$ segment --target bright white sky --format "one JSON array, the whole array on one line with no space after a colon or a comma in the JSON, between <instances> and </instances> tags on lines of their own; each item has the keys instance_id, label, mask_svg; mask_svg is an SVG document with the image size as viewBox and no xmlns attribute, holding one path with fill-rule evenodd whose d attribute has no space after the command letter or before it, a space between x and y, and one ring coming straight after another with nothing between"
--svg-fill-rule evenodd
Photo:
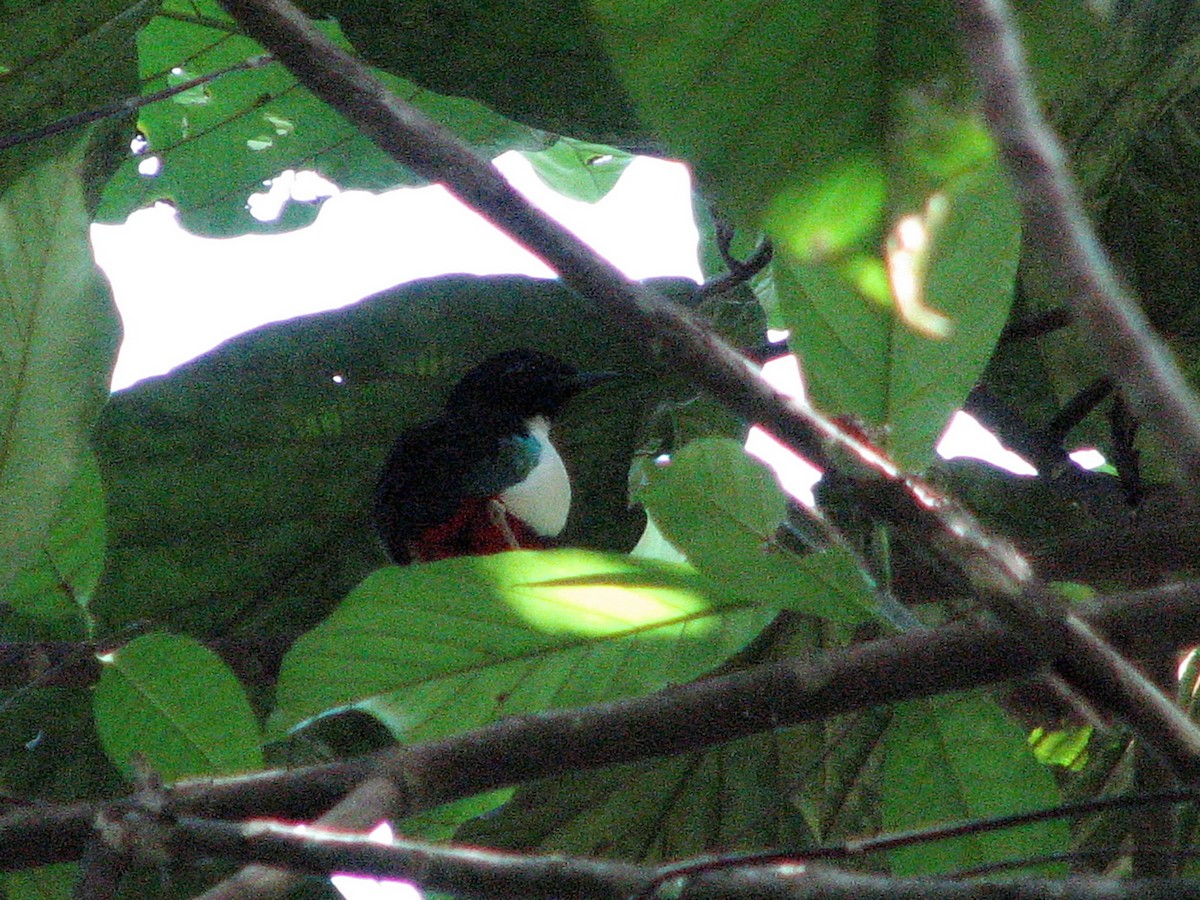
<instances>
[{"instance_id":1,"label":"bright white sky","mask_svg":"<svg viewBox=\"0 0 1200 900\"><path fill-rule=\"evenodd\" d=\"M133 214L125 225L93 227L95 255L112 282L125 327L125 340L114 377L114 389L165 371L235 335L267 322L342 306L395 284L452 272L482 274L518 273L552 278L548 267L457 202L440 186L373 194L346 191L327 200L313 226L282 235L206 241L178 228L173 210L165 204ZM674 274L700 279L696 250L697 234L690 213L688 174L682 166L648 158L635 159L612 192L594 206L566 198L547 189L521 154L509 153L498 159L498 167L518 187L633 278Z\"/></svg>"},{"instance_id":2,"label":"bright white sky","mask_svg":"<svg viewBox=\"0 0 1200 900\"><path fill-rule=\"evenodd\" d=\"M236 335L268 322L343 306L397 283L454 272L480 274L519 273L550 278L549 268L448 195L442 187L436 186L377 194L340 192L326 201L314 225L288 234L219 240L199 238L180 229L173 210L164 204L136 213L122 226L93 226L95 254L112 283L124 325L124 339L113 380L114 390L162 373ZM522 155L511 152L497 159L497 167L535 203L576 232L630 277L683 276L699 280L696 231L690 212L690 180L683 165L638 157L603 201L591 205L566 198L545 187ZM964 416L959 416L941 448L946 455L998 453L993 438ZM794 365L782 360L766 369L783 389L797 391L800 382ZM781 469L787 489L806 495L811 475ZM767 458L773 454L769 442L756 436L751 450ZM1006 457L1008 464L1021 466L1015 457Z\"/></svg>"}]
</instances>

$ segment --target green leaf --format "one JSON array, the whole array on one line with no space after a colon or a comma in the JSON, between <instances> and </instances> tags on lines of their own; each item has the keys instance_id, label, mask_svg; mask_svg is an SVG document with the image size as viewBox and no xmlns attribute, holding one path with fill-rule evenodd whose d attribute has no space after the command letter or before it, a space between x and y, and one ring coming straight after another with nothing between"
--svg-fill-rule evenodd
<instances>
[{"instance_id":1,"label":"green leaf","mask_svg":"<svg viewBox=\"0 0 1200 900\"><path fill-rule=\"evenodd\" d=\"M930 242L923 259L917 260L926 316L945 316L950 334L941 338L919 333L898 316L864 298L844 269L823 264L776 263L774 275L782 313L791 331L790 343L804 361L806 386L814 402L828 413L854 415L870 425L885 428L884 444L903 467L920 470L934 460L937 439L986 366L1010 310L1019 246L1019 215L1006 184L993 162L955 179L933 194L925 214L908 219Z\"/></svg>"},{"instance_id":2,"label":"green leaf","mask_svg":"<svg viewBox=\"0 0 1200 900\"><path fill-rule=\"evenodd\" d=\"M367 574L387 561L369 523L372 493L386 454L399 431L438 412L446 392L468 368L494 352L535 343L585 370L614 370L626 377L578 398L555 423L555 441L572 474L573 513L562 539L573 544L624 550L634 545L643 517L627 505L629 463L640 442L644 410L662 394L659 376L642 347L589 314L588 304L558 283L524 278L448 277L402 286L346 308L257 329L170 373L114 395L99 423L95 440L109 506L109 558L92 611L106 629L148 619L203 638L227 633L296 635L317 622Z\"/></svg>"},{"instance_id":3,"label":"green leaf","mask_svg":"<svg viewBox=\"0 0 1200 900\"><path fill-rule=\"evenodd\" d=\"M816 843L790 799L794 788L781 764L780 744L788 742L781 732L753 736L700 752L571 774L520 788L511 801L495 813L468 824L455 835L455 841L504 849L608 857L644 863L656 863L709 853L772 847L795 847Z\"/></svg>"},{"instance_id":4,"label":"green leaf","mask_svg":"<svg viewBox=\"0 0 1200 900\"><path fill-rule=\"evenodd\" d=\"M467 797L403 819L397 824L397 831L409 837L432 841L449 841L463 824L479 817L491 815L513 796L513 788L504 788Z\"/></svg>"},{"instance_id":5,"label":"green leaf","mask_svg":"<svg viewBox=\"0 0 1200 900\"><path fill-rule=\"evenodd\" d=\"M280 220L265 224L254 219L246 209L246 196L262 190L263 183L288 169L313 169L346 189L382 190L412 182L414 177L323 102L304 89L282 65L274 64L226 74L186 93L141 108L137 125L149 143L141 156L126 155L124 164L105 190L98 217L102 221L121 221L133 210L165 198L179 208L183 225L197 233L225 235L298 227L314 220L318 208L312 204L288 203ZM220 71L264 52L258 44L242 36L216 0L167 0L163 9L171 14L156 17L138 35L143 94L159 90L175 82ZM469 100L439 96L386 73L383 80L397 94L446 126L488 158L510 148L542 148L546 139ZM158 156L162 167L154 177L140 174L137 167L148 156ZM335 22L318 23L334 39L346 44Z\"/></svg>"},{"instance_id":6,"label":"green leaf","mask_svg":"<svg viewBox=\"0 0 1200 900\"><path fill-rule=\"evenodd\" d=\"M277 708L270 721L270 735L277 736L309 718L354 704L380 718L401 740L410 741L459 732L505 715L583 704L643 693L702 674L745 645L770 619L774 610L747 602L733 602L688 568L574 550L508 553L378 570L355 589L324 623L299 639L284 660L277 687Z\"/></svg>"},{"instance_id":7,"label":"green leaf","mask_svg":"<svg viewBox=\"0 0 1200 900\"><path fill-rule=\"evenodd\" d=\"M436 4L382 3L371 0L309 0L308 12L335 17L359 53L371 63L441 94L469 97L508 117L542 130L608 145L627 146L645 143L645 134L594 33L586 2L563 0L552 4L498 0L441 0Z\"/></svg>"},{"instance_id":8,"label":"green leaf","mask_svg":"<svg viewBox=\"0 0 1200 900\"><path fill-rule=\"evenodd\" d=\"M89 633L90 623L86 610L100 579L105 553L104 497L94 454L89 450L83 455L80 468L67 490L48 534L45 552L37 555L33 563L18 574L9 590L6 607L0 616L3 632L11 639L83 638Z\"/></svg>"},{"instance_id":9,"label":"green leaf","mask_svg":"<svg viewBox=\"0 0 1200 900\"><path fill-rule=\"evenodd\" d=\"M561 137L553 146L540 152L524 154L543 183L564 196L587 203L596 203L609 193L633 159L632 155L608 146L582 142Z\"/></svg>"},{"instance_id":10,"label":"green leaf","mask_svg":"<svg viewBox=\"0 0 1200 900\"><path fill-rule=\"evenodd\" d=\"M699 181L723 210L748 224L771 210L778 221L820 206L801 233L790 234L786 225L776 230L783 243L817 239L822 228L812 229L814 218L837 230L838 241L872 227L881 210L881 198L864 191L846 195L845 188L860 181L861 173L878 170L874 133L879 75L875 68L878 4L853 0L820 4L774 0L755 4L751 15L743 3L692 1L650 4L629 0L592 0L595 19L619 75L642 117L673 154L693 164Z\"/></svg>"},{"instance_id":11,"label":"green leaf","mask_svg":"<svg viewBox=\"0 0 1200 900\"><path fill-rule=\"evenodd\" d=\"M163 633L142 636L102 659L105 668L93 695L97 731L108 756L129 776L136 774L138 756L167 782L189 777L225 775L259 770L263 766L258 725L242 687L227 666L214 653L192 639Z\"/></svg>"},{"instance_id":12,"label":"green leaf","mask_svg":"<svg viewBox=\"0 0 1200 900\"><path fill-rule=\"evenodd\" d=\"M670 463L651 471L649 483L637 493L658 527L698 570L741 595L843 623L861 622L871 616L875 603L860 572L848 555L836 550L799 558L775 544L776 533L786 516L786 498L769 468L746 453L740 443L726 438L703 438L692 441L672 456Z\"/></svg>"},{"instance_id":13,"label":"green leaf","mask_svg":"<svg viewBox=\"0 0 1200 900\"><path fill-rule=\"evenodd\" d=\"M64 863L4 873L4 889L6 900L70 900L74 895L75 886L80 876L79 864L74 863Z\"/></svg>"},{"instance_id":14,"label":"green leaf","mask_svg":"<svg viewBox=\"0 0 1200 900\"><path fill-rule=\"evenodd\" d=\"M968 819L994 817L1052 806L1062 801L1050 770L1037 761L1027 747L1024 734L989 700L981 694L965 695L904 703L897 707L885 739L885 759L882 776L884 827L889 831L899 831ZM944 873L1005 859L1033 856L1067 849L1068 827L1063 821L1051 821L922 844L889 851L893 874L901 876Z\"/></svg>"},{"instance_id":15,"label":"green leaf","mask_svg":"<svg viewBox=\"0 0 1200 900\"><path fill-rule=\"evenodd\" d=\"M88 219L79 172L81 147L69 155L49 158L29 170L0 195L0 304L7 324L0 332L0 501L0 590L6 593L16 573L41 561L65 492L88 455L88 435L106 396L119 328L107 284L92 259L88 237Z\"/></svg>"}]
</instances>

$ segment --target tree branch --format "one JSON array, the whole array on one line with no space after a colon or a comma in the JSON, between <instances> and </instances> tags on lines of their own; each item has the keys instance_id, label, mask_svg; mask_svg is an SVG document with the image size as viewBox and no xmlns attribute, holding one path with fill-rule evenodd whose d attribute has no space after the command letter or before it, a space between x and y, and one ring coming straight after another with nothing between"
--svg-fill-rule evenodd
<instances>
[{"instance_id":1,"label":"tree branch","mask_svg":"<svg viewBox=\"0 0 1200 900\"><path fill-rule=\"evenodd\" d=\"M591 768L704 749L744 736L902 700L977 687L1029 674L1038 661L1007 631L992 621L967 621L831 651L815 657L797 657L675 687L651 695L580 708L510 718L464 734L323 765L220 779L199 779L176 784L167 791L167 810L173 815L232 820L264 816L310 821L346 799L338 828L366 830L385 817L400 818L483 791ZM1086 620L1135 655L1186 647L1200 642L1200 581L1096 601L1082 607ZM101 804L35 805L17 808L0 816L0 871L79 859L92 837Z\"/></svg>"},{"instance_id":2,"label":"tree branch","mask_svg":"<svg viewBox=\"0 0 1200 900\"><path fill-rule=\"evenodd\" d=\"M982 90L984 111L1023 210L1025 251L1050 273L1053 290L1089 332L1114 378L1120 382L1142 418L1154 425L1192 490L1200 489L1200 402L1134 299L1116 275L1088 219L1066 165L1063 151L1041 112L1011 13L1003 0L957 0L961 41Z\"/></svg>"},{"instance_id":3,"label":"tree branch","mask_svg":"<svg viewBox=\"0 0 1200 900\"><path fill-rule=\"evenodd\" d=\"M122 852L120 862L213 859L284 867L290 871L326 877L341 873L414 881L422 890L485 899L515 896L537 898L577 897L622 899L652 896L662 885L680 884L684 892L720 871L731 892L722 896L754 896L760 879L765 879L786 896L812 896L810 879L826 870L809 868L812 861L860 859L892 849L1006 829L1030 823L1081 816L1113 808L1136 809L1158 808L1196 800L1196 790L1179 790L1154 794L1107 798L1011 815L957 822L916 830L765 852L705 855L652 867L613 860L553 855L518 854L459 845L445 845L397 837L381 840L362 835L263 820L236 822L164 816L156 806L145 807L137 801L117 806L105 816L105 848L110 852ZM887 879L895 890L903 891L909 883L902 879Z\"/></svg>"}]
</instances>

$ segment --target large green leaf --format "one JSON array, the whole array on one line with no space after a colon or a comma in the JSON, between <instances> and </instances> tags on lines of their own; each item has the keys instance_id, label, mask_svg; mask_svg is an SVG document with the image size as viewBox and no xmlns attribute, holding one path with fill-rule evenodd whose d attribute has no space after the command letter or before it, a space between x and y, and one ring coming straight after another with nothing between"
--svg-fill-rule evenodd
<instances>
[{"instance_id":1,"label":"large green leaf","mask_svg":"<svg viewBox=\"0 0 1200 900\"><path fill-rule=\"evenodd\" d=\"M411 175L302 86L279 64L226 74L208 84L141 109L138 124L148 143L145 153L159 157L162 171L150 178L137 172L142 157L130 157L106 189L99 218L116 221L155 199L167 198L179 207L184 224L196 232L226 234L307 224L316 215L315 207L289 203L281 221L265 224L252 219L245 207L247 195L261 189L262 183L287 169L312 168L346 188L381 190L414 180ZM237 64L263 52L259 45L239 35L232 21L215 0L167 0L163 11L137 36L144 94ZM473 102L440 96L395 77L384 76L392 90L456 132L460 138L489 157L510 148L540 149L545 139ZM327 21L321 26L340 41L336 25Z\"/></svg>"},{"instance_id":2,"label":"large green leaf","mask_svg":"<svg viewBox=\"0 0 1200 900\"><path fill-rule=\"evenodd\" d=\"M785 733L770 733L747 738L705 751L575 774L522 788L501 810L468 824L455 835L457 841L505 849L616 858L647 863L670 861L697 855L769 847L796 847L816 843L789 798L795 787L781 766L781 743L788 741Z\"/></svg>"},{"instance_id":3,"label":"large green leaf","mask_svg":"<svg viewBox=\"0 0 1200 900\"><path fill-rule=\"evenodd\" d=\"M83 150L77 147L74 153L48 159L27 170L0 195L0 301L7 325L0 331L0 517L0 589L6 593L16 573L44 561L52 525L59 512L64 493L86 459L88 434L105 398L115 350L118 326L108 287L92 259L87 232L88 222L79 170Z\"/></svg>"},{"instance_id":4,"label":"large green leaf","mask_svg":"<svg viewBox=\"0 0 1200 900\"><path fill-rule=\"evenodd\" d=\"M892 832L966 819L999 816L1057 805L1061 799L1050 768L1037 762L1027 746L1024 734L986 697L977 693L960 696L909 702L897 707L885 739L885 759L882 776L884 826ZM1067 849L1068 827L1059 820L911 846L889 852L894 875L946 873L1004 859L1035 856Z\"/></svg>"},{"instance_id":5,"label":"large green leaf","mask_svg":"<svg viewBox=\"0 0 1200 900\"><path fill-rule=\"evenodd\" d=\"M642 517L627 506L629 464L638 445L644 407L663 389L642 349L589 314L588 304L557 283L530 279L454 277L407 285L347 308L274 325L246 334L172 373L115 395L101 417L95 440L109 506L109 558L93 610L104 627L149 620L204 638L229 631L296 634L318 620L370 571L386 561L368 522L372 492L386 453L400 429L436 414L447 391L467 369L491 353L532 343L587 370L614 370L628 376L580 397L556 424L556 440L572 474L575 503L564 537L569 543L623 550L635 543Z\"/></svg>"},{"instance_id":6,"label":"large green leaf","mask_svg":"<svg viewBox=\"0 0 1200 900\"><path fill-rule=\"evenodd\" d=\"M761 602L804 612L847 624L870 618L876 605L863 577L847 554L833 550L800 558L776 544L777 532L786 517L786 498L768 467L749 456L738 442L725 438L701 438L689 443L672 456L670 463L650 471L650 481L637 493L657 525L699 570L731 589Z\"/></svg>"},{"instance_id":7,"label":"large green leaf","mask_svg":"<svg viewBox=\"0 0 1200 900\"><path fill-rule=\"evenodd\" d=\"M774 272L782 315L791 329L790 344L803 358L807 390L815 402L828 412L853 415L868 424L885 428L882 440L895 458L908 468L922 469L933 461L937 439L985 368L1009 313L1019 251L1019 217L1009 189L990 159L977 170L955 178L931 195L924 216L911 215L904 223L924 233L929 246L918 255L915 284L927 309L917 313L925 317L944 317L947 335L921 333L890 311L867 301L837 267L826 265L780 262Z\"/></svg>"},{"instance_id":8,"label":"large green leaf","mask_svg":"<svg viewBox=\"0 0 1200 900\"><path fill-rule=\"evenodd\" d=\"M401 0L310 0L305 5L312 14L334 16L358 51L371 63L440 93L470 97L513 119L537 128L588 141L627 147L645 142L645 135L594 34L585 3L575 0L550 4L529 0L443 0L433 3L418 3Z\"/></svg>"},{"instance_id":9,"label":"large green leaf","mask_svg":"<svg viewBox=\"0 0 1200 900\"><path fill-rule=\"evenodd\" d=\"M109 756L130 778L143 763L166 781L255 771L263 767L259 730L248 700L235 676L214 653L192 639L158 632L138 638L102 659L106 664L93 696L97 732Z\"/></svg>"},{"instance_id":10,"label":"large green leaf","mask_svg":"<svg viewBox=\"0 0 1200 900\"><path fill-rule=\"evenodd\" d=\"M592 0L596 21L619 75L643 119L674 154L693 163L699 180L724 209L750 219L763 214L777 196L781 207L810 209L852 173L878 170L871 138L878 76L874 66L878 5L856 0L820 4L775 0L748 5L738 2L688 2L648 4L631 0ZM871 225L871 213L855 217L851 204L842 204L843 220Z\"/></svg>"},{"instance_id":11,"label":"large green leaf","mask_svg":"<svg viewBox=\"0 0 1200 900\"><path fill-rule=\"evenodd\" d=\"M573 550L513 552L377 571L352 592L325 622L299 639L283 661L270 733L275 736L312 717L354 704L377 716L402 740L419 740L459 732L502 716L589 703L645 692L704 673L745 645L770 619L775 611L750 599L731 600L687 567Z\"/></svg>"}]
</instances>

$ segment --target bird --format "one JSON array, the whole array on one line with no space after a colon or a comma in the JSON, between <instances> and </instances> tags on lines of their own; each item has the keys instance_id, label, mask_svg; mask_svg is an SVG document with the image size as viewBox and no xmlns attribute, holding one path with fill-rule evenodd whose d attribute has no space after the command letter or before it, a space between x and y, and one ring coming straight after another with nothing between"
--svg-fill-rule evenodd
<instances>
[{"instance_id":1,"label":"bird","mask_svg":"<svg viewBox=\"0 0 1200 900\"><path fill-rule=\"evenodd\" d=\"M547 546L564 528L571 503L570 481L563 461L550 439L550 426L553 419L575 395L615 376L614 372L582 372L553 355L522 347L492 355L468 371L451 390L440 415L401 431L389 452L377 482L373 512L374 528L397 565Z\"/></svg>"}]
</instances>

